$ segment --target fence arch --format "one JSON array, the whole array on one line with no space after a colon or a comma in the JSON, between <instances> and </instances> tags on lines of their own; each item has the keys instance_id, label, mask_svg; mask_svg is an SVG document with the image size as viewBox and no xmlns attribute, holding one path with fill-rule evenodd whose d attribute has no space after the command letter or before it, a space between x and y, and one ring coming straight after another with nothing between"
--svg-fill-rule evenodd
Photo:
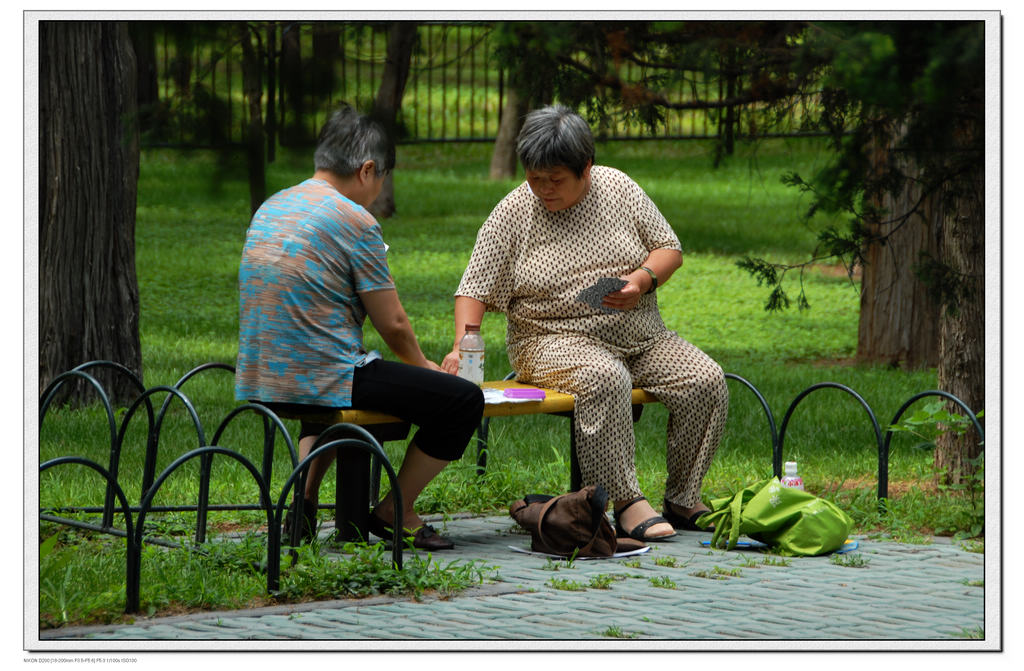
<instances>
[{"instance_id":1,"label":"fence arch","mask_svg":"<svg viewBox=\"0 0 1024 671\"><path fill-rule=\"evenodd\" d=\"M263 418L264 436L261 470L261 476L269 489L271 483L276 432L280 431L285 441L292 469L297 465L298 457L294 442L280 418L268 408L260 404L251 403L234 408L220 423L213 434L212 445L220 445L223 432L236 418L247 412L257 413ZM205 542L206 521L209 508L209 475L212 466L208 458L201 461L201 471L204 475L200 485L200 494L197 512L196 543ZM270 503L261 500L261 505Z\"/></svg>"},{"instance_id":2,"label":"fence arch","mask_svg":"<svg viewBox=\"0 0 1024 671\"><path fill-rule=\"evenodd\" d=\"M357 449L367 452L380 461L388 477L394 501L395 510L392 528L398 530L403 529L403 503L402 494L397 482L397 475L379 444L370 435L370 440L350 438L330 440L317 444L293 471L282 488L276 509L277 517L274 522L278 528L282 521L281 514L287 503L287 498L297 485L302 488L312 460L333 450L339 458L342 449ZM397 536L392 542L392 557L395 567L400 570L403 566L402 541ZM290 541L293 545L297 542L301 524L293 527ZM353 425L340 424L330 428L347 427L342 431L348 431L348 427ZM302 510L297 510L298 519L302 519ZM303 497L299 496L296 501L302 501Z\"/></svg>"},{"instance_id":3,"label":"fence arch","mask_svg":"<svg viewBox=\"0 0 1024 671\"><path fill-rule=\"evenodd\" d=\"M192 369L183 375L173 386L179 389L183 386L183 384L200 373L209 370L223 370L234 374L236 367L220 362L208 362Z\"/></svg>"},{"instance_id":4,"label":"fence arch","mask_svg":"<svg viewBox=\"0 0 1024 671\"><path fill-rule=\"evenodd\" d=\"M318 438L318 444L333 440L348 438L364 441L376 447L372 453L369 500L370 505L374 505L378 502L380 477L383 463L389 463L378 440L365 427L355 424L344 423L331 426Z\"/></svg>"},{"instance_id":5,"label":"fence arch","mask_svg":"<svg viewBox=\"0 0 1024 671\"><path fill-rule=\"evenodd\" d=\"M145 401L149 405L149 398L158 393L165 392L170 395L168 400L175 397L181 400L194 426L199 447L207 445L204 431L200 420L190 400L179 390L174 387L160 385L149 388L129 407L123 419L115 447L116 453L116 461L112 460L115 466L112 470L113 476L118 477L118 471L123 442L130 422L141 403ZM153 476L155 472L160 433L167 404L165 401L164 408L157 417L146 446L140 496L144 496L152 484Z\"/></svg>"},{"instance_id":6,"label":"fence arch","mask_svg":"<svg viewBox=\"0 0 1024 671\"><path fill-rule=\"evenodd\" d=\"M861 395L849 387L835 382L822 382L811 386L800 393L792 402L786 412L781 425L779 433L778 449L773 467L776 476L781 476L782 468L782 453L786 429L794 411L804 398L816 391L827 388L832 388L840 390L850 395L857 400L869 417L875 436L878 459L878 495L880 508L884 510L884 501L887 497L887 464L883 458L883 442L881 429L874 412L871 407Z\"/></svg>"},{"instance_id":7,"label":"fence arch","mask_svg":"<svg viewBox=\"0 0 1024 671\"><path fill-rule=\"evenodd\" d=\"M964 401L951 393L939 390L928 390L919 393L907 400L894 415L890 425L896 424L909 407L919 400L927 397L934 396L941 397L955 403L964 411L978 433L983 444L984 442L984 431L975 413L968 407ZM885 442L885 446L887 450L891 440L892 432L888 432Z\"/></svg>"},{"instance_id":8,"label":"fence arch","mask_svg":"<svg viewBox=\"0 0 1024 671\"><path fill-rule=\"evenodd\" d=\"M140 548L134 543L134 527L130 505L123 491L111 473L96 463L83 457L73 456L66 456L49 460L39 466L40 474L51 468L67 464L76 464L83 465L99 473L107 481L107 490L112 491L119 504L125 519L126 559L126 611L135 613L138 609L139 586ZM89 527L74 520L47 515L40 513L40 519L75 527L88 529ZM135 603L135 610L128 611L129 605Z\"/></svg>"},{"instance_id":9,"label":"fence arch","mask_svg":"<svg viewBox=\"0 0 1024 671\"><path fill-rule=\"evenodd\" d=\"M117 422L109 398L104 387L96 378L83 371L75 369L58 375L44 390L39 411L39 424L40 430L48 413L49 407L59 387L72 378L81 378L85 380L95 388L100 397L100 401L106 413L110 435L111 446L116 442L118 434Z\"/></svg>"},{"instance_id":10,"label":"fence arch","mask_svg":"<svg viewBox=\"0 0 1024 671\"><path fill-rule=\"evenodd\" d=\"M967 405L964 401L951 393L939 390L926 390L911 397L898 409L888 426L895 425L909 408L916 402L924 398L934 396L943 398L957 404L964 411L978 433L982 444L984 444L984 431L976 415ZM887 430L880 457L884 459L886 466L886 488L887 486L888 461L890 454L890 448L893 432ZM881 482L879 488L881 493Z\"/></svg>"},{"instance_id":11,"label":"fence arch","mask_svg":"<svg viewBox=\"0 0 1024 671\"><path fill-rule=\"evenodd\" d=\"M724 373L725 379L738 381L749 389L755 396L759 402L765 414L768 423L770 438L770 447L772 451L773 467L776 476L781 476L781 445L779 439L779 435L774 416L766 399L757 387L749 381L738 375L731 373Z\"/></svg>"},{"instance_id":12,"label":"fence arch","mask_svg":"<svg viewBox=\"0 0 1024 671\"><path fill-rule=\"evenodd\" d=\"M268 446L272 450L274 431L279 431L282 435L287 446L292 467L294 468L298 462L298 455L294 442L281 419L270 409L260 403L248 403L234 409L220 422L213 435L212 444L219 444L223 433L231 423L239 416L247 412L252 412L263 417L265 427L264 478L269 484L272 467L266 462ZM266 434L270 434L268 439Z\"/></svg>"},{"instance_id":13,"label":"fence arch","mask_svg":"<svg viewBox=\"0 0 1024 671\"><path fill-rule=\"evenodd\" d=\"M153 499L169 476L184 464L195 458L203 459L214 454L221 454L236 460L247 469L259 488L261 506L266 514L268 526L268 592L277 590L280 556L280 530L272 521L281 514L275 516L269 504L270 498L267 484L263 480L261 475L252 463L239 453L221 447L208 445L197 448L179 457L162 471L141 501L135 531L135 541L138 551L135 558L136 563L134 571L136 576L141 576L141 552L146 514L152 506ZM129 612L137 612L139 608L139 600L136 594L135 603L128 603ZM204 477L210 477L208 471Z\"/></svg>"}]
</instances>

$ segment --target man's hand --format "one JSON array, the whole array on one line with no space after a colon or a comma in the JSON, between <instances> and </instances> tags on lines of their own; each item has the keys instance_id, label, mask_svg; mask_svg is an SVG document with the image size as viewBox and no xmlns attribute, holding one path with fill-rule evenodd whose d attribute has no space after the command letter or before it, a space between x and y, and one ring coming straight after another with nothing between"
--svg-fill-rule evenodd
<instances>
[{"instance_id":1,"label":"man's hand","mask_svg":"<svg viewBox=\"0 0 1024 671\"><path fill-rule=\"evenodd\" d=\"M438 372L448 372L440 366L432 361L426 359L426 364L422 367Z\"/></svg>"},{"instance_id":2,"label":"man's hand","mask_svg":"<svg viewBox=\"0 0 1024 671\"><path fill-rule=\"evenodd\" d=\"M460 355L457 348L452 350L449 354L445 356L441 364L441 368L446 372L457 375L459 367Z\"/></svg>"}]
</instances>

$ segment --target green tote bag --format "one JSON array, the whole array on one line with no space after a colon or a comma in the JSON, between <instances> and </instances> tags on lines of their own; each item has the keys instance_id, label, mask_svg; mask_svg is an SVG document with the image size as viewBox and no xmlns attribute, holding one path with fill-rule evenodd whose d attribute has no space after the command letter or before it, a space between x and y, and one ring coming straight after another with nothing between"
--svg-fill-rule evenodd
<instances>
[{"instance_id":1,"label":"green tote bag","mask_svg":"<svg viewBox=\"0 0 1024 671\"><path fill-rule=\"evenodd\" d=\"M784 556L811 556L827 554L842 547L853 525L852 519L835 504L798 489L783 487L777 477L748 486L730 497L712 500L710 504L712 512L701 517L699 523L703 527L715 526L711 547L721 547L721 539L727 538L726 549L733 550L741 534L768 545Z\"/></svg>"}]
</instances>

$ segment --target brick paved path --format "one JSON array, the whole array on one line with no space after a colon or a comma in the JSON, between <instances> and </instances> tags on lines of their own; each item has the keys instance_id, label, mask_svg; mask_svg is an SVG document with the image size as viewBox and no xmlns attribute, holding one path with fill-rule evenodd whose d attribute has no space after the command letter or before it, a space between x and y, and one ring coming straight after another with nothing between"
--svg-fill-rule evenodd
<instances>
[{"instance_id":1,"label":"brick paved path","mask_svg":"<svg viewBox=\"0 0 1024 671\"><path fill-rule=\"evenodd\" d=\"M498 580L447 599L426 597L421 601L382 597L141 620L131 625L67 629L39 634L43 648L55 649L70 643L81 649L116 647L124 651L159 641L162 648L202 649L204 644L235 642L238 649L301 649L304 644L319 649L489 649L575 649L574 642L589 640L610 648L677 649L743 649L743 644L757 647L820 647L828 641L845 647L925 649L992 649L993 641L984 639L986 630L998 636L998 621L986 627L985 557L947 541L918 546L858 537L859 548L843 556L848 565L836 564L831 556L783 559L754 551L725 552L700 546L711 534L681 532L673 542L652 544L651 552L630 560L587 560L569 564L511 550L510 546L528 548L529 537L510 533L513 525L509 517L472 517L447 521L447 533L458 543L455 551L435 554L437 560L474 559L499 567ZM578 591L555 588L555 583L584 586ZM590 581L612 576L605 590Z\"/></svg>"}]
</instances>

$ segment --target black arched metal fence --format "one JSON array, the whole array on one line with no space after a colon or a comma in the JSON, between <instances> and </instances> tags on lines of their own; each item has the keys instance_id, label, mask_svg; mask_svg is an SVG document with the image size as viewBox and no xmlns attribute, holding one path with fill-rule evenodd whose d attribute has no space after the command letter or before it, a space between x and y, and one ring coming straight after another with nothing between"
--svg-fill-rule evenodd
<instances>
[{"instance_id":1,"label":"black arched metal fence","mask_svg":"<svg viewBox=\"0 0 1024 671\"><path fill-rule=\"evenodd\" d=\"M94 360L56 377L45 389L40 400L39 421L41 429L53 398L62 384L80 377L96 389L105 414L110 437L109 462L104 466L82 456L66 455L40 463L39 472L81 465L96 472L105 481L106 493L102 507L76 506L56 510L39 507L39 520L70 526L126 538L126 613L139 611L142 548L145 543L161 542L146 535L145 519L154 512L191 512L196 514L195 543L205 542L209 510L263 511L267 525L267 592L279 590L282 545L281 524L292 490L302 491L311 461L332 450L338 455L349 449L371 454L370 506L377 498L382 469L396 498L394 528L402 528L400 493L396 485L396 475L379 442L362 427L339 423L321 435L308 456L299 461L294 442L281 420L267 407L249 402L232 410L218 425L209 443L197 412L180 387L201 372L215 370L234 371L228 364L210 363L192 369L172 386L158 386L146 389L133 373L118 363ZM837 389L852 397L864 410L876 441L878 469L877 499L883 511L888 494L889 450L892 432L883 429L870 405L852 388L833 382L821 382L805 389L790 403L778 428L773 410L755 385L738 375L726 373L726 379L738 382L755 395L765 415L774 476L781 477L786 433L797 409L809 396L824 389ZM133 507L119 479L123 444L129 424L142 407L146 410L147 434L139 504ZM257 503L209 505L213 458L233 459L248 472ZM191 420L197 444L156 474L161 427L174 400L180 402ZM261 468L239 452L217 445L230 423L246 413L254 413L263 419L264 443ZM192 460L199 460L200 483L196 505L158 506L153 502L170 476ZM141 394L119 420L102 385L87 370L100 366L112 368L130 376ZM937 389L917 393L901 406L887 426L895 425L916 401L935 395L959 405L984 442L984 432L974 412L954 395ZM275 498L270 490L276 435L281 434L292 470ZM103 514L100 525L88 523L69 515L77 513ZM402 567L402 544L393 542L393 564ZM299 545L300 525L294 525L288 546ZM155 410L152 398L163 393L167 396L159 410ZM115 515L124 517L124 528L115 526ZM487 420L480 429L486 435Z\"/></svg>"},{"instance_id":2,"label":"black arched metal fence","mask_svg":"<svg viewBox=\"0 0 1024 671\"><path fill-rule=\"evenodd\" d=\"M106 481L106 496L102 507L76 506L55 511L40 507L39 520L124 537L126 542L126 613L139 611L142 546L152 541L145 533L145 518L153 512L196 512L195 542L205 542L209 510L259 510L265 514L267 525L267 590L272 593L279 589L282 541L280 529L292 490L302 490L311 462L325 453L333 451L339 456L348 449L370 453L376 478L384 470L396 499L394 528L402 528L402 506L395 473L380 444L361 427L338 426L322 435L307 456L299 462L293 441L281 420L270 409L258 404L244 404L229 413L215 430L213 443L208 443L202 424L190 400L179 388L183 383L202 371L233 368L224 364L206 364L192 370L173 386L157 386L144 390L118 422L105 390L86 370L99 366L110 367L132 377L138 387L143 388L137 377L122 365L104 360L87 363L57 377L46 388L41 396L39 422L41 429L52 401L61 385L74 378L83 378L96 389L106 414L111 437L108 467L79 456L58 457L39 464L40 473L59 467L82 465L98 473ZM118 478L124 438L132 419L141 407L145 407L148 425L140 504L132 507ZM250 476L258 503L209 505L209 496L213 458L217 455L240 463ZM181 401L194 425L198 445L175 459L159 473L155 474L162 423L174 399ZM262 470L239 452L215 444L229 423L245 412L255 412L264 418L264 456ZM153 501L171 475L194 459L200 462L199 496L195 505L177 506L158 506ZM283 437L293 469L278 496L273 498L270 491L271 466L278 432ZM102 513L102 521L98 526L70 516L75 513ZM403 544L395 542L392 548L392 560L397 569L403 566ZM168 395L159 412L155 412L151 398L158 394ZM301 525L295 524L289 542L290 547L298 546ZM124 517L124 529L114 526L117 513ZM376 497L377 489L372 487L371 496Z\"/></svg>"}]
</instances>

